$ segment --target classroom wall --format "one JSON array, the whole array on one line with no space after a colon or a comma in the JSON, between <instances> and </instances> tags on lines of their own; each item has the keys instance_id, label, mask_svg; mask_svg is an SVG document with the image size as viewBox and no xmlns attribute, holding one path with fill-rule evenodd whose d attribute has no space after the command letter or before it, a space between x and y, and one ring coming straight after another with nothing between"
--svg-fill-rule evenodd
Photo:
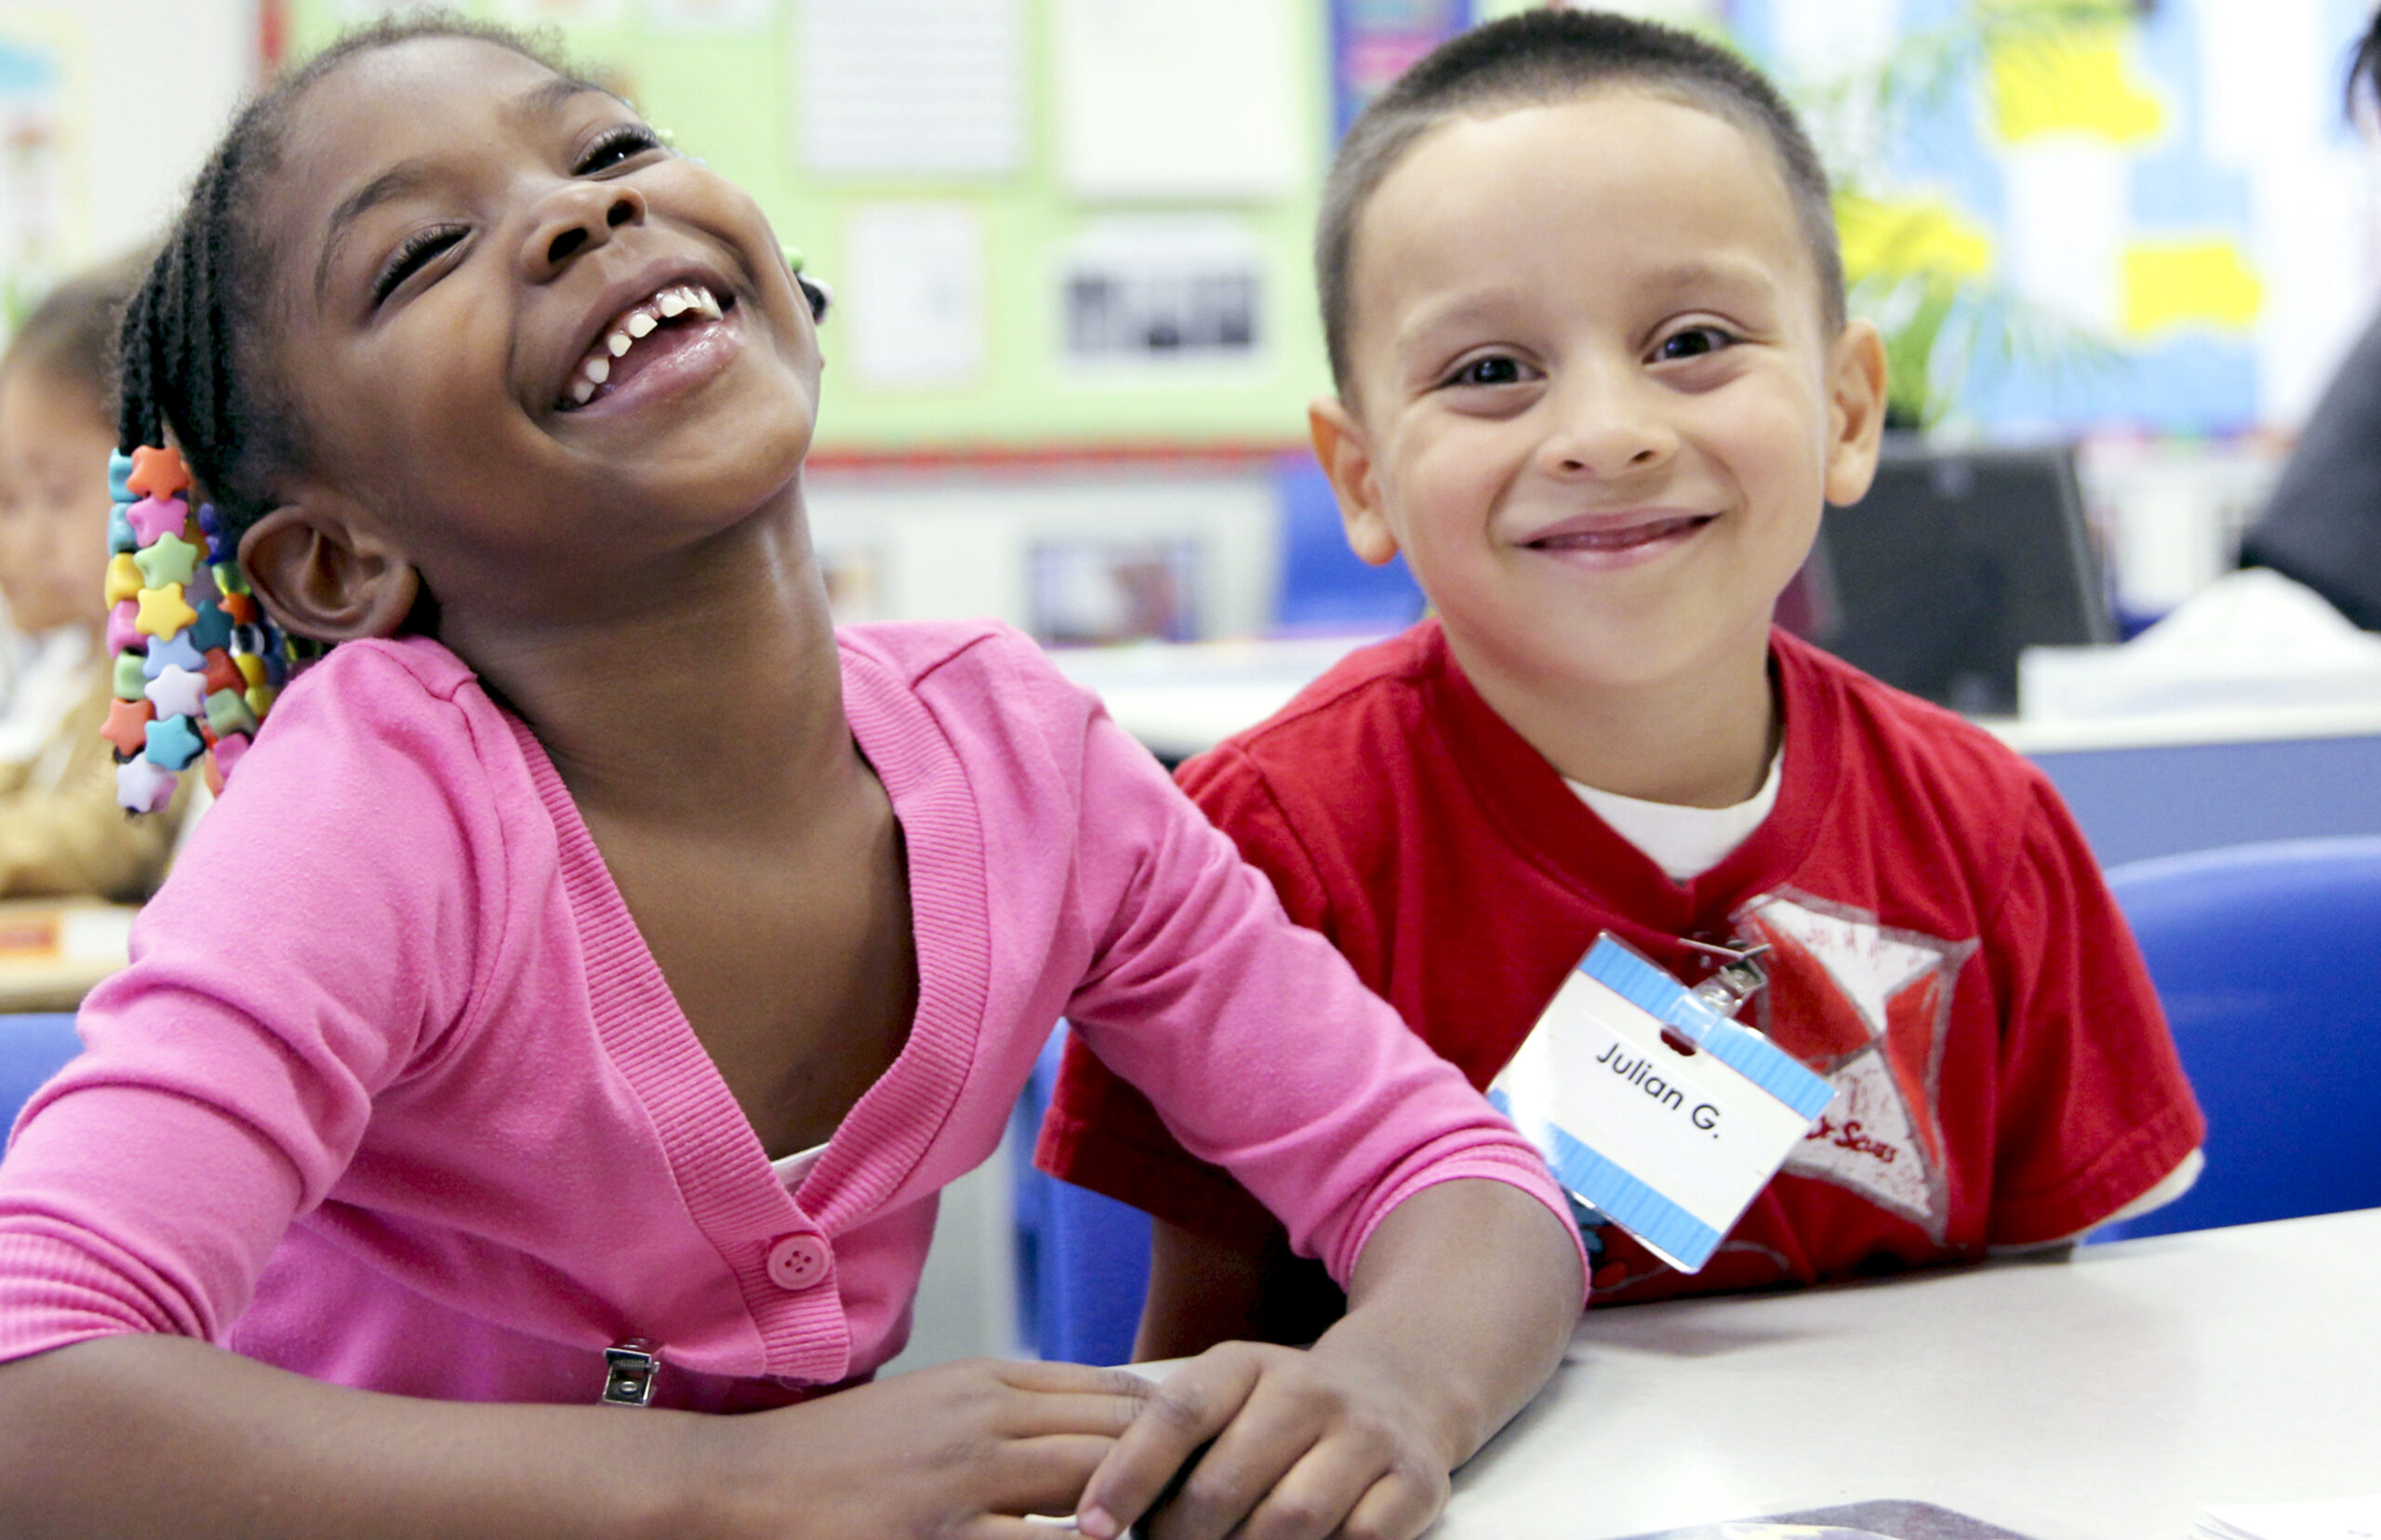
<instances>
[{"instance_id":1,"label":"classroom wall","mask_svg":"<svg viewBox=\"0 0 2381 1540\"><path fill-rule=\"evenodd\" d=\"M163 226L255 71L256 0L0 0L0 330L54 282L87 263L132 247Z\"/></svg>"}]
</instances>

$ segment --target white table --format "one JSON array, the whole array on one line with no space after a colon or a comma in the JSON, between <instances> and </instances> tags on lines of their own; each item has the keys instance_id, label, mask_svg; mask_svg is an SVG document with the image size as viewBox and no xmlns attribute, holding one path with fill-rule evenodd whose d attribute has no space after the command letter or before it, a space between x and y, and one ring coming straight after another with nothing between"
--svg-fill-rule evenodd
<instances>
[{"instance_id":1,"label":"white table","mask_svg":"<svg viewBox=\"0 0 2381 1540\"><path fill-rule=\"evenodd\" d=\"M2182 1540L2201 1503L2327 1498L2381 1491L2381 1210L2086 1247L2070 1260L2008 1263L1846 1287L1590 1311L1551 1387L1457 1477L1456 1497L1430 1540L1603 1540L1672 1527L1890 1498L1929 1501L2043 1540Z\"/></svg>"}]
</instances>

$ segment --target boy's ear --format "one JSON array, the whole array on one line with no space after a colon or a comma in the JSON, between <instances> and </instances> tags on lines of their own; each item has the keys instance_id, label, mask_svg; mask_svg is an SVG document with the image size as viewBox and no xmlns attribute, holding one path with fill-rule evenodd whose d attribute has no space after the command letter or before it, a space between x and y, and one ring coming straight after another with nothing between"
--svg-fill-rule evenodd
<instances>
[{"instance_id":1,"label":"boy's ear","mask_svg":"<svg viewBox=\"0 0 2381 1540\"><path fill-rule=\"evenodd\" d=\"M1857 317L1847 323L1829 353L1830 418L1824 488L1827 502L1841 507L1858 501L1869 490L1879 458L1885 414L1887 366L1882 337L1873 322Z\"/></svg>"},{"instance_id":2,"label":"boy's ear","mask_svg":"<svg viewBox=\"0 0 2381 1540\"><path fill-rule=\"evenodd\" d=\"M313 490L267 512L244 534L239 547L240 563L264 608L275 622L295 634L328 643L394 635L413 609L421 589L418 571L378 531L362 511L333 492Z\"/></svg>"},{"instance_id":3,"label":"boy's ear","mask_svg":"<svg viewBox=\"0 0 2381 1540\"><path fill-rule=\"evenodd\" d=\"M1334 487L1349 545L1363 561L1377 566L1387 563L1398 552L1397 538L1386 517L1369 448L1361 423L1337 396L1317 397L1310 405L1310 436L1319 463Z\"/></svg>"}]
</instances>

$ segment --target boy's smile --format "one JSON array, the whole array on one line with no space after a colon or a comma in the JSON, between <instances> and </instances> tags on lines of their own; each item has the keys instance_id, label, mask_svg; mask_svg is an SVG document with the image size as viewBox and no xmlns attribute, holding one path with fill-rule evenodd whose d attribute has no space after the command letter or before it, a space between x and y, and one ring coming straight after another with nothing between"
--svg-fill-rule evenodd
<instances>
[{"instance_id":1,"label":"boy's smile","mask_svg":"<svg viewBox=\"0 0 2381 1540\"><path fill-rule=\"evenodd\" d=\"M449 613L534 615L588 602L605 571L622 576L733 526L767 502L790 497L814 419L819 365L815 331L765 220L739 189L666 149L625 104L500 46L459 37L406 42L355 60L300 101L286 164L261 203L261 228L280 233L274 269L288 315L274 360L301 425L299 456L373 518Z\"/></svg>"},{"instance_id":2,"label":"boy's smile","mask_svg":"<svg viewBox=\"0 0 2381 1540\"><path fill-rule=\"evenodd\" d=\"M1404 551L1473 681L1491 696L1576 697L1581 690L1762 691L1770 608L1813 542L1823 502L1856 500L1873 466L1883 365L1865 322L1826 337L1816 272L1779 168L1763 141L1713 113L1630 86L1563 102L1454 119L1427 132L1381 182L1363 214L1354 250L1348 400L1316 405L1317 446L1339 488L1352 544L1371 560Z\"/></svg>"}]
</instances>

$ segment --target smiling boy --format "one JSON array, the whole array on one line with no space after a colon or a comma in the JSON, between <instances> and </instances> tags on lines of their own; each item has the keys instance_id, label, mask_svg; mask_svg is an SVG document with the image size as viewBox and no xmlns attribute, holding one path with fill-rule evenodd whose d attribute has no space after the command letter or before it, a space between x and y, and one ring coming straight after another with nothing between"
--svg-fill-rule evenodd
<instances>
[{"instance_id":1,"label":"smiling boy","mask_svg":"<svg viewBox=\"0 0 2381 1540\"><path fill-rule=\"evenodd\" d=\"M1419 1034L1484 1087L1600 932L1613 933L1691 982L1709 970L1705 943L1767 944L1771 981L1740 1013L1836 1085L1835 1101L1700 1274L1684 1276L1616 1234L1594 1278L1599 1300L1813 1281L2055 1242L2180 1193L2196 1173L2202 1126L2138 957L2082 839L2044 777L1983 733L1773 629L1774 604L1811 547L1824 505L1856 502L1869 487L1881 434L1885 364L1874 326L1847 319L1824 172L1775 88L1730 55L1681 33L1610 16L1540 10L1477 30L1439 49L1367 110L1342 144L1324 199L1317 267L1337 395L1312 407L1311 432L1356 552L1376 564L1403 551L1436 617L1346 660L1275 717L1185 766L1180 781L1271 879L1293 917L1325 933ZM1048 1170L1148 1208L1160 1220L1143 1352L1178 1354L1222 1335L1306 1336L1332 1307L1264 1215L1224 1176L1186 1158L1137 1096L1074 1046L1039 1152Z\"/></svg>"}]
</instances>

